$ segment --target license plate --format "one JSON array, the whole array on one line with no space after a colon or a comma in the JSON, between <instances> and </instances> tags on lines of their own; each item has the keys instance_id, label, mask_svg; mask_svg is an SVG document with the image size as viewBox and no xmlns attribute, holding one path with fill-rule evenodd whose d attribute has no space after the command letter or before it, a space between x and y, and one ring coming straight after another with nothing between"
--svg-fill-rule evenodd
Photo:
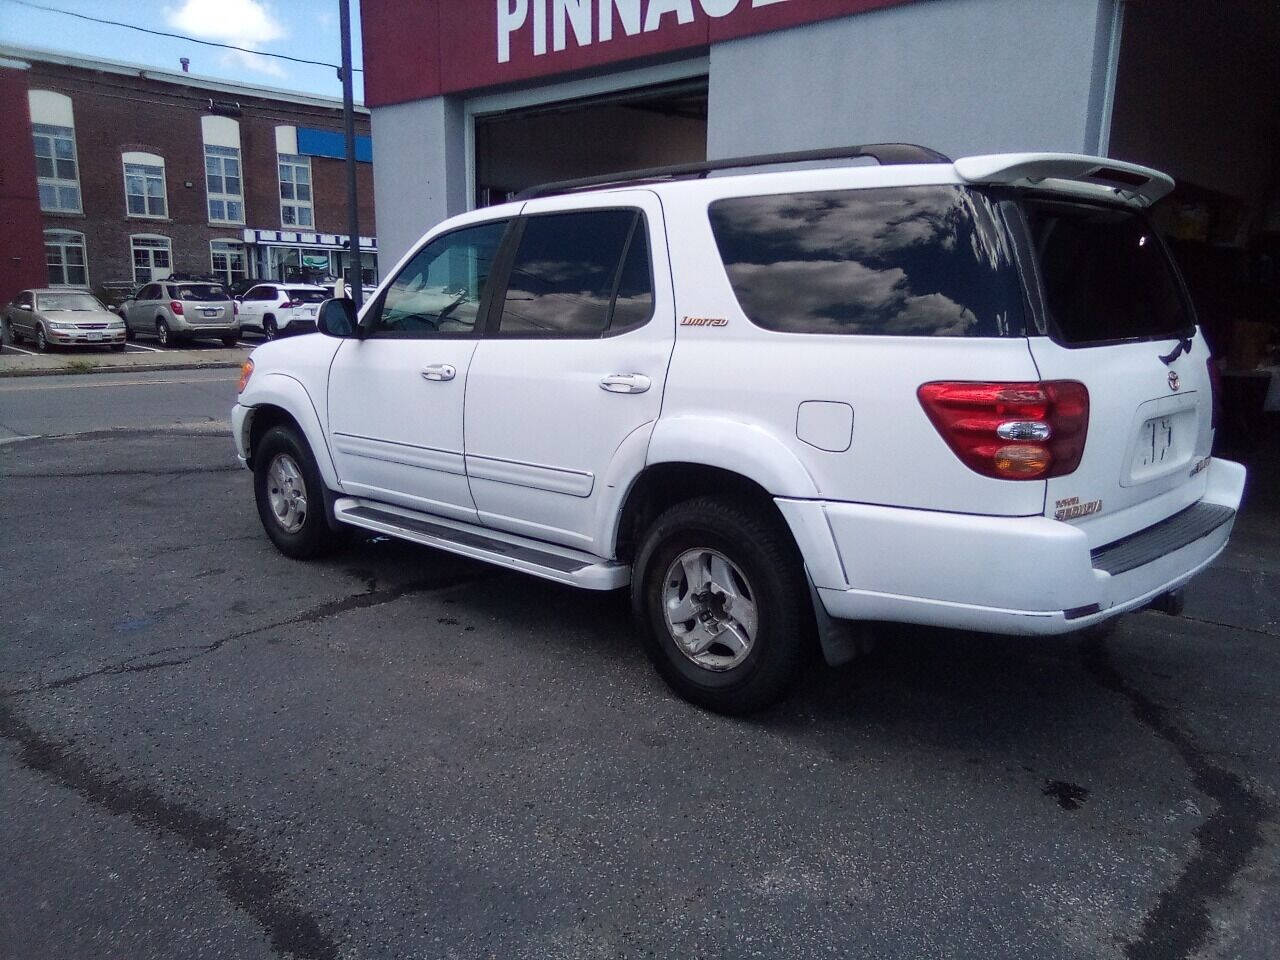
<instances>
[{"instance_id":1,"label":"license plate","mask_svg":"<svg viewBox=\"0 0 1280 960\"><path fill-rule=\"evenodd\" d=\"M317 312L315 307L310 307L312 308L307 308L306 312L309 317L315 317Z\"/></svg>"},{"instance_id":2,"label":"license plate","mask_svg":"<svg viewBox=\"0 0 1280 960\"><path fill-rule=\"evenodd\" d=\"M1173 444L1173 426L1171 417L1159 417L1146 421L1139 436L1137 464L1144 467L1154 466L1162 463L1168 455Z\"/></svg>"},{"instance_id":3,"label":"license plate","mask_svg":"<svg viewBox=\"0 0 1280 960\"><path fill-rule=\"evenodd\" d=\"M101 340L104 334L97 332L91 332L86 335L88 340L94 341Z\"/></svg>"},{"instance_id":4,"label":"license plate","mask_svg":"<svg viewBox=\"0 0 1280 960\"><path fill-rule=\"evenodd\" d=\"M215 317L220 315L221 311L214 309L203 309L201 312L204 317Z\"/></svg>"}]
</instances>

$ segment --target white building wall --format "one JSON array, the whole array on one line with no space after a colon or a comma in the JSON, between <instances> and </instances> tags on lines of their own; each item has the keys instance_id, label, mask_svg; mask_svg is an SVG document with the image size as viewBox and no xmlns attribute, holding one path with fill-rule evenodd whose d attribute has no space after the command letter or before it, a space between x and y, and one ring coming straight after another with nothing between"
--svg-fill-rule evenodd
<instances>
[{"instance_id":1,"label":"white building wall","mask_svg":"<svg viewBox=\"0 0 1280 960\"><path fill-rule=\"evenodd\" d=\"M1037 150L1096 151L1096 128L1089 130L1090 101L1097 70L1100 16L1109 22L1111 3L1097 0L930 0L717 44L711 48L708 156L713 158L875 142L915 142L955 156L989 152Z\"/></svg>"}]
</instances>

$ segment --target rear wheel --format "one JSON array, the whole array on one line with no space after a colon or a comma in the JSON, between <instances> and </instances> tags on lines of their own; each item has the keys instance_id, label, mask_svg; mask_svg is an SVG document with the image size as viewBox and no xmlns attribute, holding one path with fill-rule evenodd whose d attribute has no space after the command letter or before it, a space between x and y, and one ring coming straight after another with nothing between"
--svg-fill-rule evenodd
<instances>
[{"instance_id":1,"label":"rear wheel","mask_svg":"<svg viewBox=\"0 0 1280 960\"><path fill-rule=\"evenodd\" d=\"M173 338L168 324L162 319L157 319L156 324L156 332L158 343L162 346L167 347L172 344Z\"/></svg>"},{"instance_id":2,"label":"rear wheel","mask_svg":"<svg viewBox=\"0 0 1280 960\"><path fill-rule=\"evenodd\" d=\"M275 340L280 336L276 320L273 315L266 315L263 320L263 333L266 340Z\"/></svg>"},{"instance_id":3,"label":"rear wheel","mask_svg":"<svg viewBox=\"0 0 1280 960\"><path fill-rule=\"evenodd\" d=\"M267 431L253 452L255 501L264 530L279 550L286 555L298 559L317 557L330 551L340 539L329 526L324 507L323 482L306 440L291 426L274 426Z\"/></svg>"},{"instance_id":4,"label":"rear wheel","mask_svg":"<svg viewBox=\"0 0 1280 960\"><path fill-rule=\"evenodd\" d=\"M797 677L814 632L809 597L796 547L781 522L749 504L704 496L675 506L660 515L650 528L636 559L632 591L633 608L645 648L656 668L679 695L696 704L722 713L744 713L770 706L784 696Z\"/></svg>"}]
</instances>

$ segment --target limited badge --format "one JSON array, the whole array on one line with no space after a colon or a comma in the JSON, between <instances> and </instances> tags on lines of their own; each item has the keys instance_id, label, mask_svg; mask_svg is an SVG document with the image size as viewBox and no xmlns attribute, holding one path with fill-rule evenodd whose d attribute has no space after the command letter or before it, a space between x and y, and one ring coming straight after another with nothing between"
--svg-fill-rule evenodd
<instances>
[{"instance_id":1,"label":"limited badge","mask_svg":"<svg viewBox=\"0 0 1280 960\"><path fill-rule=\"evenodd\" d=\"M717 317L701 317L685 316L680 321L680 325L687 326L723 327L728 324L727 318Z\"/></svg>"}]
</instances>

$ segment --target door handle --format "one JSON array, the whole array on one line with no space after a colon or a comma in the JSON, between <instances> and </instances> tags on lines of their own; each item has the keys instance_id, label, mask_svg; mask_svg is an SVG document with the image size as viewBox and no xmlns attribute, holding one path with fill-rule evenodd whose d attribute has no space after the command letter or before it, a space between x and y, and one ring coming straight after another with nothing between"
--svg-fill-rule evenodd
<instances>
[{"instance_id":1,"label":"door handle","mask_svg":"<svg viewBox=\"0 0 1280 960\"><path fill-rule=\"evenodd\" d=\"M422 378L433 381L448 381L454 379L456 374L456 370L454 366L450 364L430 364L421 371Z\"/></svg>"},{"instance_id":2,"label":"door handle","mask_svg":"<svg viewBox=\"0 0 1280 960\"><path fill-rule=\"evenodd\" d=\"M600 382L601 388L608 392L627 394L637 394L645 392L651 387L651 378L641 374L615 374L603 378Z\"/></svg>"}]
</instances>

